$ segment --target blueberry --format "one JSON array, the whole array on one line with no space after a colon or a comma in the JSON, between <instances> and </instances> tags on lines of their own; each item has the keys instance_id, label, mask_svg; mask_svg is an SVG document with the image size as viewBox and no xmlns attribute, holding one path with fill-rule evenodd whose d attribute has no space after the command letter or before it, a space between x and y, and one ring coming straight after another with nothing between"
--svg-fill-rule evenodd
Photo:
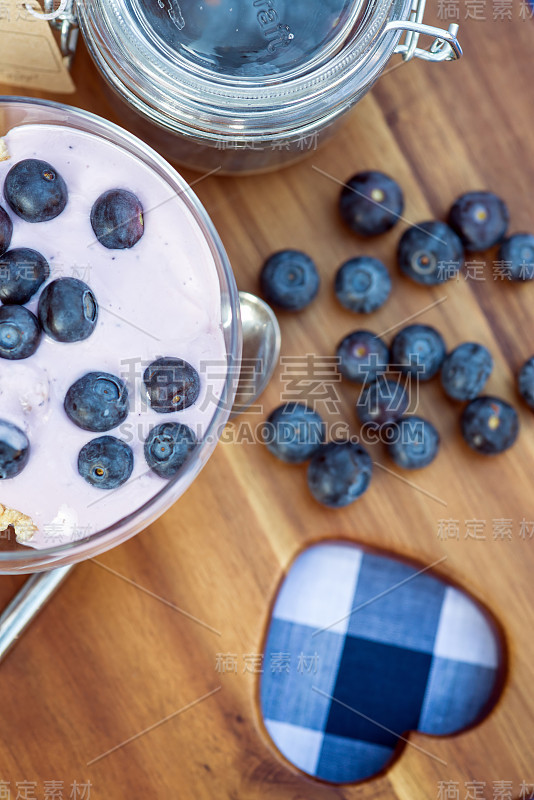
<instances>
[{"instance_id":1,"label":"blueberry","mask_svg":"<svg viewBox=\"0 0 534 800\"><path fill-rule=\"evenodd\" d=\"M519 422L517 412L510 404L499 398L491 396L479 396L468 403L462 413L460 422L462 435L467 444L474 450L482 454L498 454L510 448L514 443L517 437L519 429Z\"/></svg>"},{"instance_id":2,"label":"blueberry","mask_svg":"<svg viewBox=\"0 0 534 800\"><path fill-rule=\"evenodd\" d=\"M473 399L482 391L493 369L493 360L491 354L487 348L477 343L466 342L460 345L447 355L443 362L441 370L441 381L446 394L452 399L462 401Z\"/></svg>"},{"instance_id":3,"label":"blueberry","mask_svg":"<svg viewBox=\"0 0 534 800\"><path fill-rule=\"evenodd\" d=\"M323 445L315 452L308 467L307 480L310 491L314 498L323 505L336 508L346 506L360 497L367 489L371 480L372 468L372 461L367 451L359 444L348 441L335 441Z\"/></svg>"},{"instance_id":4,"label":"blueberry","mask_svg":"<svg viewBox=\"0 0 534 800\"><path fill-rule=\"evenodd\" d=\"M102 432L107 431L115 427L125 420L128 415L128 391L126 386L120 378L105 372L91 372L86 374L71 385L66 394L64 402L64 408L69 418L79 427L87 431Z\"/></svg>"},{"instance_id":5,"label":"blueberry","mask_svg":"<svg viewBox=\"0 0 534 800\"><path fill-rule=\"evenodd\" d=\"M503 272L510 280L517 281L525 281L534 279L534 235L525 233L517 233L504 240L501 245L499 251L498 258L502 265Z\"/></svg>"},{"instance_id":6,"label":"blueberry","mask_svg":"<svg viewBox=\"0 0 534 800\"><path fill-rule=\"evenodd\" d=\"M92 208L90 218L93 230L100 243L108 249L125 249L133 247L141 238L144 232L144 211L140 201L132 192L122 189L113 189L105 192L96 200Z\"/></svg>"},{"instance_id":7,"label":"blueberry","mask_svg":"<svg viewBox=\"0 0 534 800\"><path fill-rule=\"evenodd\" d=\"M156 474L163 478L171 478L176 474L186 461L197 444L197 439L192 429L185 425L172 422L166 422L152 428L144 443L144 453L147 464Z\"/></svg>"},{"instance_id":8,"label":"blueberry","mask_svg":"<svg viewBox=\"0 0 534 800\"><path fill-rule=\"evenodd\" d=\"M397 222L403 210L404 202L402 191L397 182L387 175L377 171L365 171L355 175L347 181L340 194L339 203L339 208L342 219L354 232L362 236L374 236L384 233L392 228Z\"/></svg>"},{"instance_id":9,"label":"blueberry","mask_svg":"<svg viewBox=\"0 0 534 800\"><path fill-rule=\"evenodd\" d=\"M378 375L387 371L388 366L389 352L387 345L375 334L366 330L357 330L347 335L339 344L336 351L336 355L339 359L338 370L346 378L354 382L361 383L374 381Z\"/></svg>"},{"instance_id":10,"label":"blueberry","mask_svg":"<svg viewBox=\"0 0 534 800\"><path fill-rule=\"evenodd\" d=\"M397 259L399 268L403 274L418 284L427 285L439 285L454 277L462 267L464 260L464 256L462 244L456 233L446 224L440 221L433 220L423 222L409 228L403 233L397 248Z\"/></svg>"},{"instance_id":11,"label":"blueberry","mask_svg":"<svg viewBox=\"0 0 534 800\"><path fill-rule=\"evenodd\" d=\"M484 251L501 241L505 234L509 223L509 213L506 205L503 200L493 193L485 191L478 191L464 194L455 201L449 212L449 224L458 234L466 250L471 251Z\"/></svg>"},{"instance_id":12,"label":"blueberry","mask_svg":"<svg viewBox=\"0 0 534 800\"><path fill-rule=\"evenodd\" d=\"M530 408L534 410L534 355L522 365L518 375L518 388L521 396Z\"/></svg>"},{"instance_id":13,"label":"blueberry","mask_svg":"<svg viewBox=\"0 0 534 800\"><path fill-rule=\"evenodd\" d=\"M4 420L0 420L0 480L12 478L19 474L24 468L28 462L30 451L30 445L26 434L18 427Z\"/></svg>"},{"instance_id":14,"label":"blueberry","mask_svg":"<svg viewBox=\"0 0 534 800\"><path fill-rule=\"evenodd\" d=\"M124 442L112 436L107 435L95 438L84 445L78 455L78 472L90 485L103 489L114 489L125 483L131 475L133 468L133 453L130 447Z\"/></svg>"},{"instance_id":15,"label":"blueberry","mask_svg":"<svg viewBox=\"0 0 534 800\"><path fill-rule=\"evenodd\" d=\"M356 404L356 412L361 423L379 426L390 424L404 415L408 408L409 400L406 390L399 381L390 380L381 375L376 380L363 388Z\"/></svg>"},{"instance_id":16,"label":"blueberry","mask_svg":"<svg viewBox=\"0 0 534 800\"><path fill-rule=\"evenodd\" d=\"M75 278L66 277L54 280L44 288L39 299L38 310L38 316L41 324L46 334L56 341L67 342L76 342L88 338L95 329L98 316L98 306L95 296L87 284Z\"/></svg>"},{"instance_id":17,"label":"blueberry","mask_svg":"<svg viewBox=\"0 0 534 800\"><path fill-rule=\"evenodd\" d=\"M428 421L415 415L404 417L394 424L391 431L391 440L387 442L387 450L390 456L397 465L404 469L417 469L427 466L434 460L438 452L440 439L437 429Z\"/></svg>"},{"instance_id":18,"label":"blueberry","mask_svg":"<svg viewBox=\"0 0 534 800\"><path fill-rule=\"evenodd\" d=\"M278 458L289 463L301 463L307 461L325 440L325 424L320 415L306 404L297 402L288 402L278 407L269 415L264 430L264 440L269 451Z\"/></svg>"},{"instance_id":19,"label":"blueberry","mask_svg":"<svg viewBox=\"0 0 534 800\"><path fill-rule=\"evenodd\" d=\"M45 161L34 159L26 159L15 164L9 171L6 177L4 187L4 193L6 200L13 211L26 222L35 223L48 221L58 216L65 208L68 198L68 191L65 181L52 165Z\"/></svg>"},{"instance_id":20,"label":"blueberry","mask_svg":"<svg viewBox=\"0 0 534 800\"><path fill-rule=\"evenodd\" d=\"M5 304L11 304L22 305L28 302L48 277L50 273L49 266L45 258L37 251L27 248L17 248L8 251L0 256L0 300Z\"/></svg>"},{"instance_id":21,"label":"blueberry","mask_svg":"<svg viewBox=\"0 0 534 800\"><path fill-rule=\"evenodd\" d=\"M366 256L361 256L349 260L340 267L335 277L335 282L334 286L336 295L340 303L349 310L359 313L370 313L381 307L386 301L391 291L391 279L388 271L382 262L375 258Z\"/></svg>"},{"instance_id":22,"label":"blueberry","mask_svg":"<svg viewBox=\"0 0 534 800\"><path fill-rule=\"evenodd\" d=\"M41 335L41 330L37 319L33 313L23 306L0 306L0 357L11 360L23 359L32 355L38 347Z\"/></svg>"},{"instance_id":23,"label":"blueberry","mask_svg":"<svg viewBox=\"0 0 534 800\"><path fill-rule=\"evenodd\" d=\"M158 413L163 413L183 410L194 404L198 397L200 390L200 379L197 371L187 362L181 358L169 357L162 357L153 362L146 368L143 377L151 407Z\"/></svg>"},{"instance_id":24,"label":"blueberry","mask_svg":"<svg viewBox=\"0 0 534 800\"><path fill-rule=\"evenodd\" d=\"M260 279L261 291L268 302L283 309L295 311L301 310L310 304L317 294L319 289L320 281L316 266L312 259L303 252L295 250L284 250L275 253L266 260L261 270Z\"/></svg>"},{"instance_id":25,"label":"blueberry","mask_svg":"<svg viewBox=\"0 0 534 800\"><path fill-rule=\"evenodd\" d=\"M428 325L412 324L400 330L395 336L391 345L391 363L394 368L400 370L403 374L415 376L422 381L428 381L438 372L445 357L446 349L444 340L440 333L434 328Z\"/></svg>"},{"instance_id":26,"label":"blueberry","mask_svg":"<svg viewBox=\"0 0 534 800\"><path fill-rule=\"evenodd\" d=\"M12 237L13 225L11 219L4 209L0 205L0 255L4 253L9 247Z\"/></svg>"}]
</instances>

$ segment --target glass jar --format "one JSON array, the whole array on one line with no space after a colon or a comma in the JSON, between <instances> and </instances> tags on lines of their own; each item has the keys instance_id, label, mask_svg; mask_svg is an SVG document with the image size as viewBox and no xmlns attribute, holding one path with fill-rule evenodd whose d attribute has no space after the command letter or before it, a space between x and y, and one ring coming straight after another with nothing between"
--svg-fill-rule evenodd
<instances>
[{"instance_id":1,"label":"glass jar","mask_svg":"<svg viewBox=\"0 0 534 800\"><path fill-rule=\"evenodd\" d=\"M430 61L452 60L462 54L456 37L458 26L452 23L447 31L422 23L425 0L75 0L76 5L60 17L64 46L68 48L69 33L77 19L90 52L103 77L121 99L127 125L172 160L203 171L218 168L226 172L244 172L277 167L306 154L334 131L337 122L371 87L395 52L407 60L415 56ZM430 35L434 40L428 50L418 46L419 35Z\"/></svg>"},{"instance_id":2,"label":"glass jar","mask_svg":"<svg viewBox=\"0 0 534 800\"><path fill-rule=\"evenodd\" d=\"M238 293L230 264L220 239L207 213L196 196L180 175L157 153L137 138L119 127L93 114L58 103L26 98L0 97L0 137L18 126L41 124L68 127L98 136L139 159L164 180L170 192L179 195L191 217L208 246L215 266L220 288L221 325L228 364L219 402L214 405L214 413L191 457L180 471L143 504L132 508L129 514L108 527L76 541L47 548L35 549L25 546L15 549L0 548L0 574L37 572L77 562L92 557L121 543L147 527L173 504L191 484L209 458L228 419L237 386L238 372L235 368L241 358L241 328Z\"/></svg>"}]
</instances>

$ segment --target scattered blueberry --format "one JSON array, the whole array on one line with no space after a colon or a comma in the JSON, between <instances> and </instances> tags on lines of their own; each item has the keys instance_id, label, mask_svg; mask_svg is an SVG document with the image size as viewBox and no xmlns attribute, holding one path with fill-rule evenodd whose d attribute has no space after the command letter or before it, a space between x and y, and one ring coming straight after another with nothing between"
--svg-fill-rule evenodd
<instances>
[{"instance_id":1,"label":"scattered blueberry","mask_svg":"<svg viewBox=\"0 0 534 800\"><path fill-rule=\"evenodd\" d=\"M0 357L11 360L23 359L32 355L38 347L41 335L41 330L37 319L33 313L23 306L5 305L0 307Z\"/></svg>"},{"instance_id":2,"label":"scattered blueberry","mask_svg":"<svg viewBox=\"0 0 534 800\"><path fill-rule=\"evenodd\" d=\"M519 393L530 408L534 410L534 355L522 365L518 375L518 385Z\"/></svg>"},{"instance_id":3,"label":"scattered blueberry","mask_svg":"<svg viewBox=\"0 0 534 800\"><path fill-rule=\"evenodd\" d=\"M185 425L172 422L166 422L152 428L144 443L144 453L148 466L158 475L163 478L171 478L176 474L186 461L197 444L197 439L192 429Z\"/></svg>"},{"instance_id":4,"label":"scattered blueberry","mask_svg":"<svg viewBox=\"0 0 534 800\"><path fill-rule=\"evenodd\" d=\"M16 426L4 420L0 420L0 480L12 478L19 474L27 464L29 458L30 448L29 440L24 432Z\"/></svg>"},{"instance_id":5,"label":"scattered blueberry","mask_svg":"<svg viewBox=\"0 0 534 800\"><path fill-rule=\"evenodd\" d=\"M274 253L266 260L262 268L260 276L260 284L262 293L268 302L285 310L298 311L309 305L316 296L319 290L320 280L315 264L309 256L299 250L285 250Z\"/></svg>"},{"instance_id":6,"label":"scattered blueberry","mask_svg":"<svg viewBox=\"0 0 534 800\"><path fill-rule=\"evenodd\" d=\"M375 334L366 330L358 330L349 334L339 343L336 352L339 361L338 370L346 378L354 382L363 383L374 381L378 375L386 372L388 368L389 352L388 348L384 341Z\"/></svg>"},{"instance_id":7,"label":"scattered blueberry","mask_svg":"<svg viewBox=\"0 0 534 800\"><path fill-rule=\"evenodd\" d=\"M112 436L107 435L93 439L83 446L78 457L78 472L90 485L103 489L114 489L125 483L131 475L133 468L133 453L130 447L124 442Z\"/></svg>"},{"instance_id":8,"label":"scattered blueberry","mask_svg":"<svg viewBox=\"0 0 534 800\"><path fill-rule=\"evenodd\" d=\"M5 304L23 305L28 302L42 284L49 276L50 272L48 263L42 255L33 249L25 248L15 248L6 252L0 256L0 300Z\"/></svg>"},{"instance_id":9,"label":"scattered blueberry","mask_svg":"<svg viewBox=\"0 0 534 800\"><path fill-rule=\"evenodd\" d=\"M325 440L325 424L320 415L306 404L297 402L288 402L275 409L268 417L263 433L263 438L269 451L281 460L290 463L301 463L307 461Z\"/></svg>"},{"instance_id":10,"label":"scattered blueberry","mask_svg":"<svg viewBox=\"0 0 534 800\"><path fill-rule=\"evenodd\" d=\"M308 486L314 498L322 504L331 507L343 507L358 499L367 489L371 479L372 469L372 461L367 451L359 444L348 441L335 441L320 446L313 456L309 465L307 475Z\"/></svg>"},{"instance_id":11,"label":"scattered blueberry","mask_svg":"<svg viewBox=\"0 0 534 800\"><path fill-rule=\"evenodd\" d=\"M506 232L509 221L509 214L508 209L504 201L492 192L483 191L465 193L455 201L449 212L449 224L458 234L466 250L471 251L482 251L488 249L502 240Z\"/></svg>"},{"instance_id":12,"label":"scattered blueberry","mask_svg":"<svg viewBox=\"0 0 534 800\"><path fill-rule=\"evenodd\" d=\"M85 339L91 335L95 328L98 315L98 305L95 297L88 285L76 278L67 277L54 280L45 287L40 296L38 306L38 315L40 323L46 334L56 341L67 342L71 343Z\"/></svg>"},{"instance_id":13,"label":"scattered blueberry","mask_svg":"<svg viewBox=\"0 0 534 800\"><path fill-rule=\"evenodd\" d=\"M342 219L354 232L362 236L374 236L384 233L392 228L397 222L403 210L404 202L402 191L399 185L389 176L377 171L365 171L357 174L348 180L341 192L339 202L339 208Z\"/></svg>"},{"instance_id":14,"label":"scattered blueberry","mask_svg":"<svg viewBox=\"0 0 534 800\"><path fill-rule=\"evenodd\" d=\"M477 343L466 342L461 344L446 356L441 367L441 380L445 393L452 399L462 401L473 399L482 391L488 380L493 368L493 358L487 348Z\"/></svg>"},{"instance_id":15,"label":"scattered blueberry","mask_svg":"<svg viewBox=\"0 0 534 800\"><path fill-rule=\"evenodd\" d=\"M381 261L375 258L366 256L361 256L349 260L340 267L335 277L335 282L334 286L336 295L340 303L349 310L359 313L370 313L381 307L386 301L391 291L391 280L388 270Z\"/></svg>"},{"instance_id":16,"label":"scattered blueberry","mask_svg":"<svg viewBox=\"0 0 534 800\"><path fill-rule=\"evenodd\" d=\"M4 253L9 247L12 237L13 225L11 219L5 210L0 205L0 255Z\"/></svg>"},{"instance_id":17,"label":"scattered blueberry","mask_svg":"<svg viewBox=\"0 0 534 800\"><path fill-rule=\"evenodd\" d=\"M411 375L422 381L428 381L438 372L445 357L446 349L444 340L440 333L431 326L419 324L412 324L400 330L395 336L391 345L391 363L394 368L399 370L404 374Z\"/></svg>"},{"instance_id":18,"label":"scattered blueberry","mask_svg":"<svg viewBox=\"0 0 534 800\"><path fill-rule=\"evenodd\" d=\"M133 247L140 239L144 232L144 211L140 201L132 192L122 189L113 189L105 192L96 200L92 208L90 218L93 230L100 243L108 249L125 249Z\"/></svg>"},{"instance_id":19,"label":"scattered blueberry","mask_svg":"<svg viewBox=\"0 0 534 800\"><path fill-rule=\"evenodd\" d=\"M381 374L374 382L363 388L356 404L356 411L361 424L370 424L378 426L387 425L394 422L406 413L409 403L408 393L403 385L398 381L387 379Z\"/></svg>"},{"instance_id":20,"label":"scattered blueberry","mask_svg":"<svg viewBox=\"0 0 534 800\"><path fill-rule=\"evenodd\" d=\"M440 438L437 430L429 421L417 416L406 416L392 426L392 435L391 440L387 442L387 449L390 456L397 465L404 469L417 469L427 466L434 460L438 453Z\"/></svg>"},{"instance_id":21,"label":"scattered blueberry","mask_svg":"<svg viewBox=\"0 0 534 800\"><path fill-rule=\"evenodd\" d=\"M128 391L126 386L120 378L105 372L91 372L86 374L71 385L66 394L64 402L64 409L71 421L84 430L98 432L107 431L115 427L125 420L128 415Z\"/></svg>"},{"instance_id":22,"label":"scattered blueberry","mask_svg":"<svg viewBox=\"0 0 534 800\"><path fill-rule=\"evenodd\" d=\"M4 193L6 200L13 211L26 222L36 223L48 221L58 216L65 208L68 198L68 190L64 180L54 167L47 162L35 159L26 159L14 165L9 171L6 177L4 187Z\"/></svg>"},{"instance_id":23,"label":"scattered blueberry","mask_svg":"<svg viewBox=\"0 0 534 800\"><path fill-rule=\"evenodd\" d=\"M525 233L517 233L504 240L501 245L499 251L498 258L501 263L503 272L510 280L517 281L526 281L534 279L534 235Z\"/></svg>"},{"instance_id":24,"label":"scattered blueberry","mask_svg":"<svg viewBox=\"0 0 534 800\"><path fill-rule=\"evenodd\" d=\"M510 404L499 398L491 396L479 396L468 403L463 411L460 422L462 435L467 444L474 450L482 454L495 454L503 452L513 445L517 437L519 429L519 422L517 412Z\"/></svg>"},{"instance_id":25,"label":"scattered blueberry","mask_svg":"<svg viewBox=\"0 0 534 800\"><path fill-rule=\"evenodd\" d=\"M399 268L403 274L415 282L424 285L439 285L453 278L460 270L464 261L464 256L462 244L458 236L447 224L440 221L432 220L420 223L407 229L403 234L399 242L397 250L397 257Z\"/></svg>"},{"instance_id":26,"label":"scattered blueberry","mask_svg":"<svg viewBox=\"0 0 534 800\"><path fill-rule=\"evenodd\" d=\"M146 368L143 377L151 407L158 413L163 413L183 410L194 404L198 397L200 390L200 379L198 373L189 363L182 359L173 357L162 357L153 362Z\"/></svg>"}]
</instances>

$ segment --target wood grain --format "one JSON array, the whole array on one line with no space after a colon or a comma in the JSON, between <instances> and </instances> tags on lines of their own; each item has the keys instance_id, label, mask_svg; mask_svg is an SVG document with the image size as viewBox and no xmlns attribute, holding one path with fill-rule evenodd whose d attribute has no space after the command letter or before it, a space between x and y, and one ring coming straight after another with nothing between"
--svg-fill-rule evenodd
<instances>
[{"instance_id":1,"label":"wood grain","mask_svg":"<svg viewBox=\"0 0 534 800\"><path fill-rule=\"evenodd\" d=\"M534 541L519 538L520 520L533 520L534 416L521 406L521 437L512 452L486 460L468 451L458 435L458 409L445 401L437 384L421 391L421 412L439 427L444 445L434 466L411 477L418 486L445 501L446 507L378 468L368 493L350 508L336 513L313 504L305 488L305 470L278 463L258 444L221 443L199 479L173 509L141 535L97 560L80 565L0 668L1 735L0 778L10 782L37 781L36 797L44 797L44 780L64 781L66 798L72 781L92 781L91 797L112 800L149 797L308 800L343 798L421 800L438 797L439 781L458 781L462 800L469 780L486 781L482 796L493 797L494 781L511 781L516 798L522 781L534 783L532 748L534 729L534 594L531 571L534 561ZM332 142L305 161L281 172L246 178L209 178L195 186L225 243L241 289L256 291L260 263L273 250L289 246L305 249L317 260L324 283L317 302L301 315L281 315L283 355L332 354L338 340L362 321L341 310L332 296L331 279L341 261L360 252L381 256L394 273L394 294L384 308L363 323L381 332L444 296L446 300L419 318L442 330L449 347L471 338L489 346L497 363L487 389L515 402L514 370L533 351L532 286L511 286L495 280L460 280L432 290L415 287L397 276L393 256L399 229L372 243L360 243L341 226L336 213L337 184L316 171L315 167L342 181L358 169L379 168L394 175L406 190L406 220L415 221L443 215L458 192L477 187L498 190L509 202L514 230L532 230L531 188L534 182L534 86L531 73L534 22L528 20L496 21L463 21L461 29L465 57L459 64L434 65L412 62L384 76ZM386 774L358 786L331 787L308 779L287 765L270 747L257 711L257 675L243 672L243 654L259 653L272 597L289 563L301 548L323 537L340 537L393 551L427 565L446 555L439 572L463 586L490 609L504 628L510 666L500 701L482 724L460 735L442 739L411 733L410 740L447 762L445 766L408 745ZM117 120L83 45L73 65L77 92L69 102ZM353 389L343 387L340 414L355 432ZM440 519L458 519L461 537L444 541L437 536ZM278 403L282 384L280 369L262 399L267 412ZM466 520L486 520L486 541L465 538ZM512 540L493 539L492 520L513 519ZM215 669L219 652L238 656L238 672L223 674ZM121 574L197 618L217 633L121 579ZM0 582L0 600L7 601L22 580L5 576ZM152 729L104 757L98 757L153 725ZM390 466L379 449L373 451L374 460ZM248 415L251 426L262 416Z\"/></svg>"}]
</instances>

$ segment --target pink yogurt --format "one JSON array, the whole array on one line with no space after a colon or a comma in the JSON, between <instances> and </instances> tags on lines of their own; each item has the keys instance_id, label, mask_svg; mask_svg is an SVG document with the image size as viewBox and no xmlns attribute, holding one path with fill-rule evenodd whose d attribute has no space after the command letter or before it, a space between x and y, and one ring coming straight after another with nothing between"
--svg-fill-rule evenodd
<instances>
[{"instance_id":1,"label":"pink yogurt","mask_svg":"<svg viewBox=\"0 0 534 800\"><path fill-rule=\"evenodd\" d=\"M0 482L0 503L30 516L38 529L26 544L35 548L52 547L94 533L118 521L151 498L166 482L147 468L142 445L151 427L165 421L183 422L202 436L211 420L226 377L226 349L221 326L220 286L213 258L202 231L185 204L155 172L131 154L94 135L65 127L35 124L14 128L3 138L11 158L0 163L0 188L12 164L29 157L49 161L67 182L69 197L65 210L50 222L31 224L13 214L2 197L1 204L10 215L14 226L11 248L28 247L41 252L50 264L51 279L67 276L77 277L91 286L100 307L96 329L87 340L70 344L56 342L44 335L34 356L18 361L0 360L0 416L24 430L32 445L28 464L18 476ZM63 408L64 396L72 383L89 371L105 371L124 378L128 386L132 410L124 424L105 433L127 441L134 453L134 470L128 482L118 489L107 491L90 486L77 472L77 456L83 444L102 434L83 431L70 421ZM90 224L90 211L95 200L105 189L126 188L138 196L145 211L145 233L133 249L108 250L97 241ZM200 374L201 390L197 403L181 412L160 414L148 407L142 381L144 368L159 356L177 356L190 362ZM37 314L38 292L26 306Z\"/></svg>"}]
</instances>

